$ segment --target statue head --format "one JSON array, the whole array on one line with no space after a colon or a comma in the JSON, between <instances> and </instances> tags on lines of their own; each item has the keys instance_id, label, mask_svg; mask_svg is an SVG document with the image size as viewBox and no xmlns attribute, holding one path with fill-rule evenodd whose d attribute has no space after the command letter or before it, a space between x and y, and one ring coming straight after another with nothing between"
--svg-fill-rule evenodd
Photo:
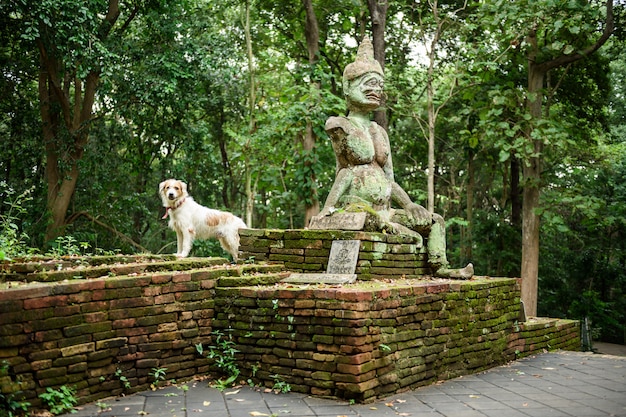
<instances>
[{"instance_id":1,"label":"statue head","mask_svg":"<svg viewBox=\"0 0 626 417\"><path fill-rule=\"evenodd\" d=\"M383 79L384 75L381 65L374 58L372 42L366 36L361 43L358 49L357 56L354 62L347 65L343 74L343 90L346 97L349 110L358 109L370 111L379 107L382 98L383 88Z\"/></svg>"}]
</instances>

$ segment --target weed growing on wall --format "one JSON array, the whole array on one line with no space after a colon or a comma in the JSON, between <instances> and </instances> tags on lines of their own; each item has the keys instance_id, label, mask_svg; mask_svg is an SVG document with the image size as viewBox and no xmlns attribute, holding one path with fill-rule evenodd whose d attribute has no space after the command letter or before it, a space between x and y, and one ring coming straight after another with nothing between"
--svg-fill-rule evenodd
<instances>
[{"instance_id":1,"label":"weed growing on wall","mask_svg":"<svg viewBox=\"0 0 626 417\"><path fill-rule=\"evenodd\" d=\"M222 332L218 330L211 332L215 337L214 344L210 346L206 357L212 360L214 365L226 378L215 381L214 386L218 389L222 390L231 386L235 383L240 373L239 369L236 362L236 354L240 351L235 348L235 343L232 339L232 335L226 335ZM204 347L200 344L196 344L196 351L202 356L204 356Z\"/></svg>"},{"instance_id":2,"label":"weed growing on wall","mask_svg":"<svg viewBox=\"0 0 626 417\"><path fill-rule=\"evenodd\" d=\"M39 395L39 396L47 406L48 410L54 415L58 415L69 412L74 413L77 411L73 407L79 402L75 396L75 389L63 385L58 390L48 387L45 392Z\"/></svg>"},{"instance_id":3,"label":"weed growing on wall","mask_svg":"<svg viewBox=\"0 0 626 417\"><path fill-rule=\"evenodd\" d=\"M151 383L151 388L153 391L156 390L161 382L165 381L165 379L167 368L152 368L152 372L148 374L153 377L153 383Z\"/></svg>"}]
</instances>

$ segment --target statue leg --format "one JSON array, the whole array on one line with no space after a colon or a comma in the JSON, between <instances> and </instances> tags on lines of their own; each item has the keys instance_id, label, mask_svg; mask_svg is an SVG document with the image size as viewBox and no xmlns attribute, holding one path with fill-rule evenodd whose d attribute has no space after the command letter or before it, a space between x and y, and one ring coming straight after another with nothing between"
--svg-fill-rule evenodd
<instances>
[{"instance_id":1,"label":"statue leg","mask_svg":"<svg viewBox=\"0 0 626 417\"><path fill-rule=\"evenodd\" d=\"M446 254L446 241L445 222L442 216L433 213L432 218L432 222L428 236L428 241L427 246L429 263L434 266L445 267L448 265Z\"/></svg>"},{"instance_id":2,"label":"statue leg","mask_svg":"<svg viewBox=\"0 0 626 417\"><path fill-rule=\"evenodd\" d=\"M433 223L431 226L427 246L429 263L434 272L435 276L446 278L468 279L472 277L474 273L473 264L470 263L465 267L461 269L450 269L446 255L446 240L445 221L442 216L433 213Z\"/></svg>"}]
</instances>

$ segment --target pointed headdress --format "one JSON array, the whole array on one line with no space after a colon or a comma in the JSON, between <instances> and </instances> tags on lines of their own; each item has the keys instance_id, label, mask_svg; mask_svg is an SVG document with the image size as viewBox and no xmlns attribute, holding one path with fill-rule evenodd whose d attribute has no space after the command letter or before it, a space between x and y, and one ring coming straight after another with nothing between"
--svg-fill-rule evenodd
<instances>
[{"instance_id":1,"label":"pointed headdress","mask_svg":"<svg viewBox=\"0 0 626 417\"><path fill-rule=\"evenodd\" d=\"M343 77L344 82L352 80L362 75L370 72L374 72L384 76L383 71L379 62L374 57L374 53L372 43L368 37L364 37L358 49L356 58L354 62L347 65L344 70Z\"/></svg>"}]
</instances>

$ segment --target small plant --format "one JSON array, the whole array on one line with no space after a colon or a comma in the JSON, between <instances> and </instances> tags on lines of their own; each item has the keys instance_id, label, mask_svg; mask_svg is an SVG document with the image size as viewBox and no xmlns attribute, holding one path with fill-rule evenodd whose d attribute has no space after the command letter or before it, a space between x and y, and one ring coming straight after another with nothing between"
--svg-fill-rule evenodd
<instances>
[{"instance_id":1,"label":"small plant","mask_svg":"<svg viewBox=\"0 0 626 417\"><path fill-rule=\"evenodd\" d=\"M0 393L0 415L10 417L27 416L29 415L28 410L31 404L29 402L16 400L15 394L4 394Z\"/></svg>"},{"instance_id":2,"label":"small plant","mask_svg":"<svg viewBox=\"0 0 626 417\"><path fill-rule=\"evenodd\" d=\"M274 380L274 384L271 389L275 392L280 393L287 393L291 391L291 386L287 382L283 381L280 375L276 374L275 375L271 375L271 376Z\"/></svg>"},{"instance_id":3,"label":"small plant","mask_svg":"<svg viewBox=\"0 0 626 417\"><path fill-rule=\"evenodd\" d=\"M103 402L97 402L96 405L99 409L99 413L112 410L111 409L111 407L107 404Z\"/></svg>"},{"instance_id":4,"label":"small plant","mask_svg":"<svg viewBox=\"0 0 626 417\"><path fill-rule=\"evenodd\" d=\"M154 381L151 385L152 390L156 390L157 389L159 384L163 381L165 381L165 379L167 368L152 368L152 372L148 374L153 377Z\"/></svg>"},{"instance_id":5,"label":"small plant","mask_svg":"<svg viewBox=\"0 0 626 417\"><path fill-rule=\"evenodd\" d=\"M60 236L55 239L53 246L50 250L50 255L59 257L63 256L76 256L80 255L90 247L90 244L87 242L78 242L77 239L70 235L65 236Z\"/></svg>"},{"instance_id":6,"label":"small plant","mask_svg":"<svg viewBox=\"0 0 626 417\"><path fill-rule=\"evenodd\" d=\"M131 384L128 379L127 377L122 374L122 370L118 368L115 372L115 377L120 380L126 390L128 390L131 388Z\"/></svg>"},{"instance_id":7,"label":"small plant","mask_svg":"<svg viewBox=\"0 0 626 417\"><path fill-rule=\"evenodd\" d=\"M256 365L252 365L252 369L251 378L248 378L246 382L247 382L250 387L255 387L255 384L252 378L255 378L256 374L260 368L260 365L258 364L254 364Z\"/></svg>"},{"instance_id":8,"label":"small plant","mask_svg":"<svg viewBox=\"0 0 626 417\"><path fill-rule=\"evenodd\" d=\"M50 412L54 415L62 414L68 412L75 413L74 407L78 401L75 396L75 389L63 385L58 390L48 387L45 392L39 395L39 398L41 398L47 406Z\"/></svg>"},{"instance_id":9,"label":"small plant","mask_svg":"<svg viewBox=\"0 0 626 417\"><path fill-rule=\"evenodd\" d=\"M236 362L236 354L240 351L235 348L235 343L230 335L228 336L218 330L211 333L215 336L215 341L214 345L209 346L209 350L205 357L213 360L213 364L226 376L226 379L217 381L213 384L216 388L222 390L231 386L237 379L240 373L239 369ZM204 347L200 344L196 344L196 350L200 355L204 355Z\"/></svg>"},{"instance_id":10,"label":"small plant","mask_svg":"<svg viewBox=\"0 0 626 417\"><path fill-rule=\"evenodd\" d=\"M215 381L214 381L210 384L211 386L219 391L223 391L233 386L233 385L236 381L238 375L233 375L225 379L219 379Z\"/></svg>"},{"instance_id":11,"label":"small plant","mask_svg":"<svg viewBox=\"0 0 626 417\"><path fill-rule=\"evenodd\" d=\"M20 231L19 225L21 224L20 215L26 213L27 209L24 204L33 199L30 195L33 189L28 189L21 194L14 197L15 191L9 187L5 181L0 181L0 189L3 195L3 205L8 205L0 211L0 260L11 260L11 257L31 254L33 250L27 246L26 241L30 238L27 234Z\"/></svg>"},{"instance_id":12,"label":"small plant","mask_svg":"<svg viewBox=\"0 0 626 417\"><path fill-rule=\"evenodd\" d=\"M387 353L391 352L391 348L388 345L384 344L380 344L379 346L381 351Z\"/></svg>"}]
</instances>

